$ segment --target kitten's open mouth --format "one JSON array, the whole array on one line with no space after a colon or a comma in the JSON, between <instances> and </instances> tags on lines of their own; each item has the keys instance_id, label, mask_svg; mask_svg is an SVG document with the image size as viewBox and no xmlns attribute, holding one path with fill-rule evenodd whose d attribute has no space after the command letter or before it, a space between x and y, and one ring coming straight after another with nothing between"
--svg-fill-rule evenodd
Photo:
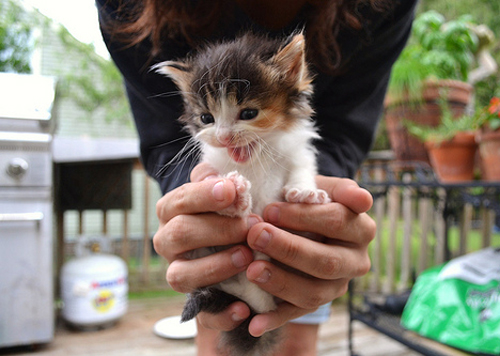
<instances>
[{"instance_id":1,"label":"kitten's open mouth","mask_svg":"<svg viewBox=\"0 0 500 356\"><path fill-rule=\"evenodd\" d=\"M240 163L244 163L250 159L252 154L254 150L254 146L251 142L251 144L245 146L233 147L227 147L228 153L229 155L235 162Z\"/></svg>"}]
</instances>

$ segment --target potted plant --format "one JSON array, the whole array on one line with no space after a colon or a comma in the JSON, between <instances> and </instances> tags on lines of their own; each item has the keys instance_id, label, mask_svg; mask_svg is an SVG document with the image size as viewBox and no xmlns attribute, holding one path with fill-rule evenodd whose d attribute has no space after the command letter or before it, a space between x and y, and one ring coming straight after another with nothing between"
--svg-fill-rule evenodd
<instances>
[{"instance_id":1,"label":"potted plant","mask_svg":"<svg viewBox=\"0 0 500 356\"><path fill-rule=\"evenodd\" d=\"M481 118L481 130L478 136L479 151L481 160L482 178L489 181L500 181L500 97L493 97L490 101L489 105L480 112Z\"/></svg>"},{"instance_id":2,"label":"potted plant","mask_svg":"<svg viewBox=\"0 0 500 356\"><path fill-rule=\"evenodd\" d=\"M462 116L471 98L472 86L466 83L468 74L474 60L474 54L478 45L478 40L469 17L463 16L455 20L446 22L442 15L434 11L430 11L419 15L415 20L412 29L412 35L407 45L394 65L392 72L385 104L385 117L391 145L398 160L416 160L427 161L428 157L424 145L415 138L409 135L402 119L428 126L437 126L440 121L441 114L438 101L443 92L454 117Z\"/></svg>"},{"instance_id":3,"label":"potted plant","mask_svg":"<svg viewBox=\"0 0 500 356\"><path fill-rule=\"evenodd\" d=\"M447 103L446 99L442 98L439 102L442 114L440 122L437 126L419 125L411 121L405 121L405 125L408 129L409 133L415 137L424 144L429 156L431 164L436 174L440 180L447 183L450 183L473 180L474 176L475 159L477 147L476 138L476 133L479 127L481 120L480 115L463 115L456 119Z\"/></svg>"}]
</instances>

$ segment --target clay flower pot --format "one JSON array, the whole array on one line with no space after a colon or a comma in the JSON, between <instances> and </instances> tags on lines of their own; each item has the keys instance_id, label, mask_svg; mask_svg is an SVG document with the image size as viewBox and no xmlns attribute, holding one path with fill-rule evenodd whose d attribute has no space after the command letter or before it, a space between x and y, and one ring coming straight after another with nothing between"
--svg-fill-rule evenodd
<instances>
[{"instance_id":1,"label":"clay flower pot","mask_svg":"<svg viewBox=\"0 0 500 356\"><path fill-rule=\"evenodd\" d=\"M422 125L434 127L439 125L442 114L438 101L442 92L446 93L449 107L452 112L454 117L458 117L464 114L465 109L471 98L472 86L464 82L453 80L442 80L438 81L427 81L424 86L422 97L423 102L421 104L409 97L404 95L396 100L387 96L385 103L385 117L390 143L397 160L402 161L410 161L415 160L429 162L427 151L424 144L414 136L410 135L403 123L403 119Z\"/></svg>"},{"instance_id":2,"label":"clay flower pot","mask_svg":"<svg viewBox=\"0 0 500 356\"><path fill-rule=\"evenodd\" d=\"M500 181L500 130L484 132L478 135L479 149L481 159L482 179L489 181Z\"/></svg>"},{"instance_id":3,"label":"clay flower pot","mask_svg":"<svg viewBox=\"0 0 500 356\"><path fill-rule=\"evenodd\" d=\"M430 142L426 142L425 145L428 151L431 164L440 181L447 183L454 183L473 180L474 176L474 167L477 145L474 132L464 132L458 134L451 140L438 143Z\"/></svg>"}]
</instances>

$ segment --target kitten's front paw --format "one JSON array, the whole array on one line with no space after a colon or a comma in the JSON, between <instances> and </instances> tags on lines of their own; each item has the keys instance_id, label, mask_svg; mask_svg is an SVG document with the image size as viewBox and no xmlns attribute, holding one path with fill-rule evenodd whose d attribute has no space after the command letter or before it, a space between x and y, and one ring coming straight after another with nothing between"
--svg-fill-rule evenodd
<instances>
[{"instance_id":1,"label":"kitten's front paw","mask_svg":"<svg viewBox=\"0 0 500 356\"><path fill-rule=\"evenodd\" d=\"M233 217L243 217L249 215L251 211L252 205L252 200L250 192L251 184L247 179L238 173L239 172L234 171L227 174L224 178L231 180L235 186L236 190L236 195L234 203L230 206L223 210L219 212L219 214L228 216Z\"/></svg>"},{"instance_id":2,"label":"kitten's front paw","mask_svg":"<svg viewBox=\"0 0 500 356\"><path fill-rule=\"evenodd\" d=\"M300 189L295 187L287 186L283 190L283 194L286 201L292 203L298 203L319 204L323 204L331 202L331 201L326 191L319 189L311 190L313 189Z\"/></svg>"}]
</instances>

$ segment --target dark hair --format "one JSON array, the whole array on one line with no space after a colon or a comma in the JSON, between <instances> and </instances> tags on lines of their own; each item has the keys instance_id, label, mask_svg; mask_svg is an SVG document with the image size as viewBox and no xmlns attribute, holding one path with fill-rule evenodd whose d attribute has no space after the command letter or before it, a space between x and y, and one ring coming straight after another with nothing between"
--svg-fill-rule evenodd
<instances>
[{"instance_id":1,"label":"dark hair","mask_svg":"<svg viewBox=\"0 0 500 356\"><path fill-rule=\"evenodd\" d=\"M124 39L127 44L133 46L148 38L152 45L152 57L161 53L162 38L181 39L192 46L199 44L207 34L215 33L222 21L227 19L234 8L234 0L146 0L138 1L134 4L120 0L121 4L118 11L118 17L120 21L115 22L107 31ZM306 39L308 60L314 64L323 71L333 73L340 66L341 54L337 36L342 27L361 31L363 19L360 14L360 7L368 5L375 10L382 12L388 9L390 1L384 0L308 0L308 10L306 14Z\"/></svg>"}]
</instances>

